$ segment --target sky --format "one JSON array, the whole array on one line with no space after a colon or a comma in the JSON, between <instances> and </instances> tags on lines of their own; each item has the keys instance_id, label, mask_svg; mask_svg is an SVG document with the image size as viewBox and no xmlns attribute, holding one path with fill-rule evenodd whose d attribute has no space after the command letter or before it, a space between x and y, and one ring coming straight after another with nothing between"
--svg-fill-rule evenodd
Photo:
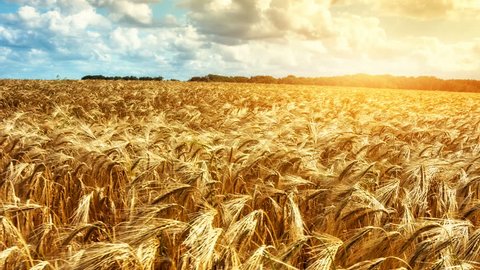
<instances>
[{"instance_id":1,"label":"sky","mask_svg":"<svg viewBox=\"0 0 480 270\"><path fill-rule=\"evenodd\" d=\"M287 76L291 74L299 76L330 76L361 73L412 76L436 76L442 78L480 79L480 0L29 0L1 0L0 5L0 78L77 79L88 74L101 74L111 76L160 76L184 80L194 76L213 74L248 76L257 75Z\"/></svg>"}]
</instances>

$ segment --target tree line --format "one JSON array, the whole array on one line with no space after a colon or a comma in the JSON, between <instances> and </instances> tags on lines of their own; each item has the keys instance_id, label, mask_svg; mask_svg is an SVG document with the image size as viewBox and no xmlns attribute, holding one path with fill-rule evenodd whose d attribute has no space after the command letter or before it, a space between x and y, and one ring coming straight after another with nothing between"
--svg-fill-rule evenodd
<instances>
[{"instance_id":1,"label":"tree line","mask_svg":"<svg viewBox=\"0 0 480 270\"><path fill-rule=\"evenodd\" d=\"M436 90L466 92L480 92L480 81L476 80L461 80L457 79L447 80L441 79L431 76L410 77L404 76L382 75L375 75L361 74L327 77L298 77L291 75L281 78L277 78L270 76L254 76L250 77L238 76L227 76L212 74L201 77L193 77L188 81L213 82L251 83L282 84L297 84L312 85L335 86L340 86L345 87L349 86L358 87L384 88L403 89Z\"/></svg>"},{"instance_id":2,"label":"tree line","mask_svg":"<svg viewBox=\"0 0 480 270\"><path fill-rule=\"evenodd\" d=\"M132 80L151 81L162 81L164 78L161 76L155 77L141 76L143 77L129 76L113 76L95 75L87 75L83 77L80 79L85 80L126 80L130 81Z\"/></svg>"},{"instance_id":3,"label":"tree line","mask_svg":"<svg viewBox=\"0 0 480 270\"><path fill-rule=\"evenodd\" d=\"M277 78L266 75L260 75L248 77L242 76L228 76L213 74L200 77L196 76L189 79L189 81L196 82L219 82L242 83L286 84L318 85L325 86L356 87L386 88L401 89L435 90L464 92L480 92L480 81L476 80L466 80L454 79L446 80L430 76L410 77L404 76L359 74L328 77L298 77L293 75L289 75L285 77ZM81 78L83 80L115 80L164 81L163 76L152 77L144 76L140 77L132 76L115 76L93 75L87 75Z\"/></svg>"}]
</instances>

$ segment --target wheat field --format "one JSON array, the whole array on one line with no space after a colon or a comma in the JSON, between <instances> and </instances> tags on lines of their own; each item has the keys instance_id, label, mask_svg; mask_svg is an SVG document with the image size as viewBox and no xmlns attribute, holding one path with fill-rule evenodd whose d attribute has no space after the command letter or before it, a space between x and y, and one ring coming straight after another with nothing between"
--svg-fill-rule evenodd
<instances>
[{"instance_id":1,"label":"wheat field","mask_svg":"<svg viewBox=\"0 0 480 270\"><path fill-rule=\"evenodd\" d=\"M172 82L30 81L2 80L0 86L0 267L4 269L338 269L480 269L480 94L396 90L249 84L213 84Z\"/></svg>"}]
</instances>

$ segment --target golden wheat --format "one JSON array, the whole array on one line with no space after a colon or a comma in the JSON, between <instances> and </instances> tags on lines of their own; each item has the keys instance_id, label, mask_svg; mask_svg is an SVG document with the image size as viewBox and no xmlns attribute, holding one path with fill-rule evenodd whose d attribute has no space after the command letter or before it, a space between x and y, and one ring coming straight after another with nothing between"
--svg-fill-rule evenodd
<instances>
[{"instance_id":1,"label":"golden wheat","mask_svg":"<svg viewBox=\"0 0 480 270\"><path fill-rule=\"evenodd\" d=\"M153 82L51 81L26 81L2 80L0 87L0 264L3 269L381 269L480 269L480 95L476 94L281 85Z\"/></svg>"}]
</instances>

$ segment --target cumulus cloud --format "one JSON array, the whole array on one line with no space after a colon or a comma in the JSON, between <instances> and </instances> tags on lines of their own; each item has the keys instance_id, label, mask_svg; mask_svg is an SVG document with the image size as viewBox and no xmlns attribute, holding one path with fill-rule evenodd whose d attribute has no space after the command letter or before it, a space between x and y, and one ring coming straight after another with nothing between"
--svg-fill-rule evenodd
<instances>
[{"instance_id":1,"label":"cumulus cloud","mask_svg":"<svg viewBox=\"0 0 480 270\"><path fill-rule=\"evenodd\" d=\"M76 13L83 10L89 10L93 8L104 8L108 11L108 15L114 22L124 22L142 25L148 25L153 22L152 11L149 5L153 3L159 2L159 0L32 0L11 0L11 2L15 2L21 5L27 6L47 8L55 7L57 9L62 13L67 14Z\"/></svg>"},{"instance_id":2,"label":"cumulus cloud","mask_svg":"<svg viewBox=\"0 0 480 270\"><path fill-rule=\"evenodd\" d=\"M316 38L328 35L331 31L331 15L329 9L330 1L324 0L264 0L260 1L250 0L187 0L181 5L189 10L188 17L201 33L219 38L220 41L231 42L242 40L277 38L292 34L307 38Z\"/></svg>"},{"instance_id":3,"label":"cumulus cloud","mask_svg":"<svg viewBox=\"0 0 480 270\"><path fill-rule=\"evenodd\" d=\"M114 12L113 17L118 20L125 18L131 20L144 24L150 24L152 21L152 12L150 8L147 4L143 3L134 3L126 1L116 1L112 8Z\"/></svg>"},{"instance_id":4,"label":"cumulus cloud","mask_svg":"<svg viewBox=\"0 0 480 270\"><path fill-rule=\"evenodd\" d=\"M103 42L101 32L106 31L110 28L110 22L100 15L92 8L83 8L71 13L65 14L59 9L46 10L39 7L27 6L23 6L18 9L17 13L8 15L3 18L2 24L6 26L0 26L0 46L11 51L6 57L5 61L16 65L27 66L23 68L30 69L29 64L32 68L41 65L47 67L43 64L55 65L59 62L78 61L89 61L104 52L100 49Z\"/></svg>"},{"instance_id":5,"label":"cumulus cloud","mask_svg":"<svg viewBox=\"0 0 480 270\"><path fill-rule=\"evenodd\" d=\"M0 58L1 64L0 73L4 76L19 77L17 73L29 74L35 72L42 77L49 76L54 73L64 74L69 71L77 76L93 72L119 74L160 75L159 69L168 70L169 73L175 73L175 69L192 61L198 56L189 52L196 52L196 46L203 42L197 41L196 31L192 27L168 28L158 26L142 27L152 21L152 12L148 5L156 1L98 1L76 0L72 1L54 0L22 1L18 0L17 3L22 4L14 14L0 14ZM170 16L164 19L172 26L176 21ZM108 12L100 14L98 8L103 8Z\"/></svg>"},{"instance_id":6,"label":"cumulus cloud","mask_svg":"<svg viewBox=\"0 0 480 270\"><path fill-rule=\"evenodd\" d=\"M387 36L378 19L374 17L354 15L349 13L343 12L332 13L332 2L328 0L264 0L260 1L246 0L187 0L181 5L189 10L188 17L197 30L211 41L231 46L245 44L251 45L253 41L261 41L271 43L280 42L281 46L288 47L294 39L304 41L311 40L316 41L321 48L339 57L356 57L361 54L366 54L374 50L388 52ZM301 45L297 50L302 50ZM262 53L263 58L266 53Z\"/></svg>"},{"instance_id":7,"label":"cumulus cloud","mask_svg":"<svg viewBox=\"0 0 480 270\"><path fill-rule=\"evenodd\" d=\"M343 14L332 16L329 1L297 0L212 0L184 1L182 7L188 9L189 24L168 29L158 27L146 28L117 24L128 16L135 17L138 22L148 23L151 18L150 9L141 9L135 16L136 8L156 1L74 0L69 7L66 1L56 0L37 1L34 5L21 7L15 16L17 32L6 29L0 31L0 37L12 44L25 44L26 49L40 48L58 59L80 59L100 61L112 63L117 71L119 67L113 63L120 61L150 63L145 65L157 65L170 70L180 69L187 71L183 76L213 72L247 73L251 74L266 73L280 76L287 70L297 70L301 72L322 70L315 66L321 61L351 57L362 51L385 46L379 42L385 39L385 34L381 28L377 19ZM56 1L58 8L49 10L39 9L49 1ZM95 8L107 8L110 12L108 18L96 13ZM123 5L128 2L134 6ZM123 65L126 69L132 65Z\"/></svg>"},{"instance_id":8,"label":"cumulus cloud","mask_svg":"<svg viewBox=\"0 0 480 270\"><path fill-rule=\"evenodd\" d=\"M34 7L28 6L23 6L18 11L17 17L12 19L14 20L30 29L40 29L44 30L48 29L55 33L59 33L63 35L73 35L78 34L89 27L107 27L110 23L104 18L95 12L95 10L91 8L82 10L76 13L66 15L62 14L57 10L53 10L42 13L39 13Z\"/></svg>"},{"instance_id":9,"label":"cumulus cloud","mask_svg":"<svg viewBox=\"0 0 480 270\"><path fill-rule=\"evenodd\" d=\"M38 8L50 8L48 9L54 8L60 10L65 13L69 13L79 11L83 9L87 9L90 8L90 4L85 0L9 0L9 2L13 2L18 4L22 6L30 6Z\"/></svg>"},{"instance_id":10,"label":"cumulus cloud","mask_svg":"<svg viewBox=\"0 0 480 270\"><path fill-rule=\"evenodd\" d=\"M148 3L157 2L159 1L142 1L114 0L88 0L92 5L96 7L102 7L108 9L110 13L111 18L115 21L120 21L124 20L128 22L137 23L147 25L153 23L152 15L152 11Z\"/></svg>"}]
</instances>

